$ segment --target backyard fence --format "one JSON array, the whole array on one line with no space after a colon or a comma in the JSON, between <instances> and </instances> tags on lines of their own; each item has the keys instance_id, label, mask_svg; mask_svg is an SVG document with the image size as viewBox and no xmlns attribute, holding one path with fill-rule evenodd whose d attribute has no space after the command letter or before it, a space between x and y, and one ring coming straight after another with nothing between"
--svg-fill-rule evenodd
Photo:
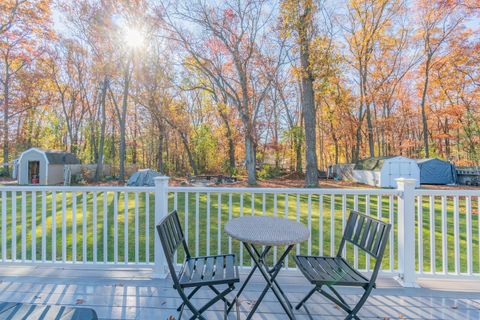
<instances>
[{"instance_id":1,"label":"backyard fence","mask_svg":"<svg viewBox=\"0 0 480 320\"><path fill-rule=\"evenodd\" d=\"M326 189L173 187L168 185L168 177L158 177L155 187L96 187L16 186L0 187L1 219L0 229L1 234L0 259L5 264L44 264L69 266L110 267L121 266L153 268L155 276L164 276L166 271L160 243L154 225L171 210L177 210L183 225L186 239L193 255L206 255L229 252L236 253L239 265L244 268L251 268L252 262L238 241L232 241L222 230L227 220L246 215L265 215L292 219L307 225L311 235L308 241L298 245L292 254L335 255L350 211L357 210L393 224L382 268L382 273L397 277L407 286L413 286L417 277L478 277L480 273L480 190L439 190L415 189L415 180L398 179L398 189ZM373 265L372 259L355 248L347 246L342 254L356 267L368 272ZM296 269L292 257L285 260L285 269ZM273 262L278 258L276 249L266 258ZM182 262L181 250L176 258L178 263Z\"/></svg>"}]
</instances>

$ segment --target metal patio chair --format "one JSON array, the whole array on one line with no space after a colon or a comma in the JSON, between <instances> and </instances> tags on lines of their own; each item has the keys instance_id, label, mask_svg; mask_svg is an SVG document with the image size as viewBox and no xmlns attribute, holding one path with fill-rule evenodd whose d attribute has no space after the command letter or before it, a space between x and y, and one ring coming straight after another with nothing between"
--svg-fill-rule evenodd
<instances>
[{"instance_id":1,"label":"metal patio chair","mask_svg":"<svg viewBox=\"0 0 480 320\"><path fill-rule=\"evenodd\" d=\"M352 211L349 216L337 255L335 257L305 256L299 255L294 258L299 269L307 279L311 283L315 286L296 307L297 310L301 308L310 297L316 292L318 292L336 304L349 314L345 319L359 319L357 314L365 302L375 286L375 282L379 271L391 228L390 224L384 222L354 211ZM350 265L342 256L342 252L347 242L352 244L367 253L376 260L371 276L368 278ZM352 309L333 286L351 286L362 287L365 291L355 306ZM329 287L331 294L322 289L323 286Z\"/></svg>"},{"instance_id":2,"label":"metal patio chair","mask_svg":"<svg viewBox=\"0 0 480 320\"><path fill-rule=\"evenodd\" d=\"M172 279L174 284L173 288L177 290L183 302L177 309L180 313L178 318L180 319L186 305L194 315L190 319L197 319L207 320L201 314L217 302L221 300L225 302L225 320L232 304L237 304L237 318L239 317L238 306L235 299L231 302L227 300L226 296L234 290L234 284L239 282L239 273L235 255L233 254L211 256L191 257L176 210L167 216L157 225L157 229ZM196 308L190 300L201 287L209 287L216 296L200 308ZM175 269L174 256L181 244L185 253L185 261L178 274ZM220 292L216 287L220 285L227 285L227 288ZM192 290L187 294L188 288Z\"/></svg>"}]
</instances>

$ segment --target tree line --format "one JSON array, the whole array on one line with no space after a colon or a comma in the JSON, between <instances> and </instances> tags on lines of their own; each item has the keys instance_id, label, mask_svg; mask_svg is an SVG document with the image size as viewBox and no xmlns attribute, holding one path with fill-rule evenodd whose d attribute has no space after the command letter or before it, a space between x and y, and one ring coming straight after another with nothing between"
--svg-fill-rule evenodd
<instances>
[{"instance_id":1,"label":"tree line","mask_svg":"<svg viewBox=\"0 0 480 320\"><path fill-rule=\"evenodd\" d=\"M226 173L246 176L249 184L254 185L259 175L270 176L286 171L305 174L305 186L318 186L318 170L333 164L354 162L361 158L394 155L414 157L440 157L462 165L480 165L480 8L475 0L347 0L338 2L326 0L152 0L97 0L5 0L0 5L0 69L1 141L3 153L3 174L8 176L13 160L29 146L73 152L85 163L98 163L95 180L103 179L103 164L112 165L116 178L123 182L128 166L153 168L165 174L181 176L204 173Z\"/></svg>"}]
</instances>

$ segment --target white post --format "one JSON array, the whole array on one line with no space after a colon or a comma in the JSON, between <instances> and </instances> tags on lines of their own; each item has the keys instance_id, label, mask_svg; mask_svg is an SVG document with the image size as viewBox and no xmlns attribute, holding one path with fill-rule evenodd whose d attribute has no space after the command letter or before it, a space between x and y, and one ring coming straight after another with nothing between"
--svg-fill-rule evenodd
<instances>
[{"instance_id":1,"label":"white post","mask_svg":"<svg viewBox=\"0 0 480 320\"><path fill-rule=\"evenodd\" d=\"M403 287L419 287L416 283L415 256L415 193L416 179L411 179L400 178L396 179L398 191L401 191L401 195L398 200L398 264L399 274L396 279Z\"/></svg>"},{"instance_id":2,"label":"white post","mask_svg":"<svg viewBox=\"0 0 480 320\"><path fill-rule=\"evenodd\" d=\"M169 177L166 176L154 177L155 187L155 215L154 238L154 263L153 278L166 278L167 274L167 271L165 258L158 234L157 233L156 226L161 220L164 217L168 214L168 189Z\"/></svg>"}]
</instances>

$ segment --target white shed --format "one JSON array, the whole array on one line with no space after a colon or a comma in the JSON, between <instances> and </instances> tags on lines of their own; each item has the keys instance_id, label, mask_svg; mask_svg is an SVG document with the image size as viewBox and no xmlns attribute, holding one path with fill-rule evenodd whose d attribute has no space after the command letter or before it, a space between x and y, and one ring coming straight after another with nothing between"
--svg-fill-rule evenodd
<instances>
[{"instance_id":1,"label":"white shed","mask_svg":"<svg viewBox=\"0 0 480 320\"><path fill-rule=\"evenodd\" d=\"M66 152L49 150L44 150L37 148L32 148L23 152L18 159L18 172L17 179L19 184L25 185L29 184L52 185L59 184L64 182L64 169L65 165L80 164L79 159L74 154Z\"/></svg>"},{"instance_id":2,"label":"white shed","mask_svg":"<svg viewBox=\"0 0 480 320\"><path fill-rule=\"evenodd\" d=\"M415 160L400 156L393 156L391 157L386 157L370 158L358 161L353 170L353 177L356 182L363 183L377 187L396 188L397 186L395 179L400 178L408 178L416 180L416 187L420 187L420 168Z\"/></svg>"}]
</instances>

